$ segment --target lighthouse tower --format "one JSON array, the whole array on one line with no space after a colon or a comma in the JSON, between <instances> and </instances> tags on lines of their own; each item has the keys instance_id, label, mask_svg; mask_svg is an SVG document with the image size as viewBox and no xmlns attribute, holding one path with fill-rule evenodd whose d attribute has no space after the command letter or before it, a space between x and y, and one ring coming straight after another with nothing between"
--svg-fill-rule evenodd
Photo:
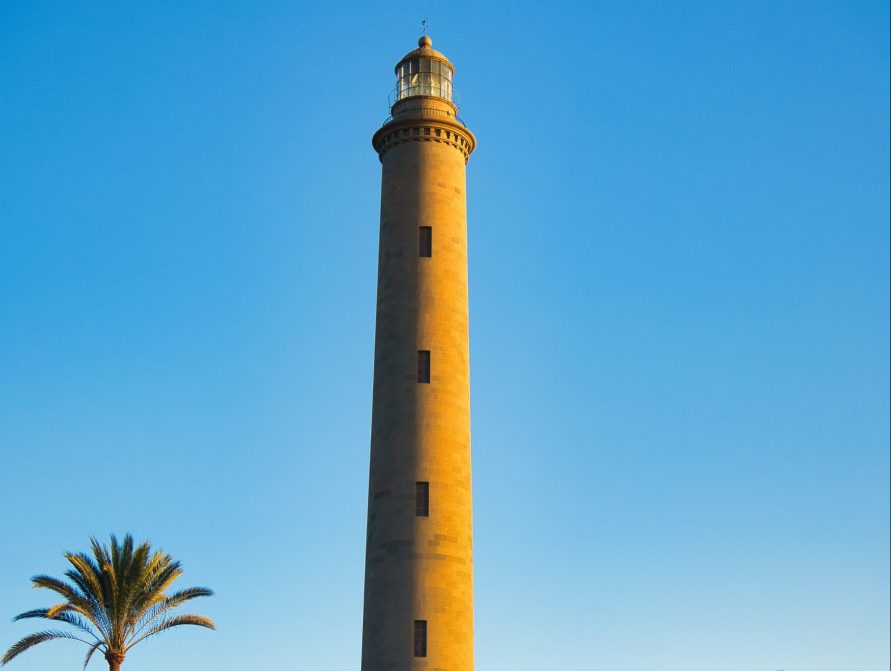
<instances>
[{"instance_id":1,"label":"lighthouse tower","mask_svg":"<svg viewBox=\"0 0 891 671\"><path fill-rule=\"evenodd\" d=\"M417 48L398 62L390 117L371 139L382 163L381 206L362 656L362 671L472 671L474 663L467 255L465 169L476 139L458 117L452 89L454 66L424 35Z\"/></svg>"}]
</instances>

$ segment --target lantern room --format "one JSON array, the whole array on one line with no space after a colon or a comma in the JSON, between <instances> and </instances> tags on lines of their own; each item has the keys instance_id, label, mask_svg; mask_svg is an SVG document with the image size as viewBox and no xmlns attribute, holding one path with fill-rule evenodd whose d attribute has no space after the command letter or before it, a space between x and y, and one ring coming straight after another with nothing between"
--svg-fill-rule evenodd
<instances>
[{"instance_id":1,"label":"lantern room","mask_svg":"<svg viewBox=\"0 0 891 671\"><path fill-rule=\"evenodd\" d=\"M417 96L434 96L453 103L453 94L452 81L455 67L443 55L431 48L432 40L426 35L419 40L419 48L406 55L396 67L396 87L392 102L395 103L406 98Z\"/></svg>"}]
</instances>

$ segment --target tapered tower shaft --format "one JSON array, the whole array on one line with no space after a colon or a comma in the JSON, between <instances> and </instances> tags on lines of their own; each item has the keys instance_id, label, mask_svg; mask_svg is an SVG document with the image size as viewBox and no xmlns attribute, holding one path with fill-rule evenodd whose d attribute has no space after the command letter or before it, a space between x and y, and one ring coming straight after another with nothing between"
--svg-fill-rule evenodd
<instances>
[{"instance_id":1,"label":"tapered tower shaft","mask_svg":"<svg viewBox=\"0 0 891 671\"><path fill-rule=\"evenodd\" d=\"M426 38L396 66L397 82L391 119L373 135L373 144L382 162L380 235L362 658L362 671L473 671L473 602L468 307L465 166L476 140L458 118L452 92L453 65Z\"/></svg>"}]
</instances>

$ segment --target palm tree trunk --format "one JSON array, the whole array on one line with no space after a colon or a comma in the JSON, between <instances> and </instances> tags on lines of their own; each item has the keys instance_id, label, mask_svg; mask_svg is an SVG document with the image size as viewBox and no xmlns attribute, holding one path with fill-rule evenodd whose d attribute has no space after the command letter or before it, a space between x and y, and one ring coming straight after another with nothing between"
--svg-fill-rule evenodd
<instances>
[{"instance_id":1,"label":"palm tree trunk","mask_svg":"<svg viewBox=\"0 0 891 671\"><path fill-rule=\"evenodd\" d=\"M120 671L121 666L124 659L124 655L117 654L113 653L107 653L106 657L109 667L109 671Z\"/></svg>"}]
</instances>

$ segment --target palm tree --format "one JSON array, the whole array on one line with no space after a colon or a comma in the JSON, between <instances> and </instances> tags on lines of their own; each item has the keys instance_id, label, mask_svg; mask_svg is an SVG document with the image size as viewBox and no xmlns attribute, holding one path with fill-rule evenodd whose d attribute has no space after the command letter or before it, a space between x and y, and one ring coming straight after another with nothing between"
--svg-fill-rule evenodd
<instances>
[{"instance_id":1,"label":"palm tree","mask_svg":"<svg viewBox=\"0 0 891 671\"><path fill-rule=\"evenodd\" d=\"M129 650L142 641L163 631L182 625L194 625L215 629L214 623L208 618L197 615L171 615L170 611L195 597L212 596L213 592L208 588L194 587L167 594L167 590L183 572L180 563L160 550L153 551L148 542L135 546L133 537L127 534L121 544L112 534L110 549L91 537L92 557L84 553L67 553L65 557L72 567L64 573L70 583L43 574L32 578L33 587L50 589L66 599L57 605L25 612L15 617L14 621L32 618L41 618L64 623L74 628L77 633L61 630L47 630L27 636L11 646L0 661L3 666L25 651L43 642L55 639L71 639L89 645L83 669L97 651L104 654L110 671L118 671Z\"/></svg>"}]
</instances>

